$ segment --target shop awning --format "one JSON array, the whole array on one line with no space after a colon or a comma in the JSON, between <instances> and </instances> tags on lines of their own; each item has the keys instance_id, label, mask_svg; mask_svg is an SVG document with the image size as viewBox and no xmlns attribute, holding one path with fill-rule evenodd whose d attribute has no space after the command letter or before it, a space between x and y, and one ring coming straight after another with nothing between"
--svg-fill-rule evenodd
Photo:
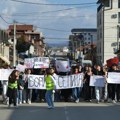
<instances>
[{"instance_id":1,"label":"shop awning","mask_svg":"<svg viewBox=\"0 0 120 120\"><path fill-rule=\"evenodd\" d=\"M7 57L0 55L0 59L1 59L6 63L9 65L10 65L10 62Z\"/></svg>"}]
</instances>

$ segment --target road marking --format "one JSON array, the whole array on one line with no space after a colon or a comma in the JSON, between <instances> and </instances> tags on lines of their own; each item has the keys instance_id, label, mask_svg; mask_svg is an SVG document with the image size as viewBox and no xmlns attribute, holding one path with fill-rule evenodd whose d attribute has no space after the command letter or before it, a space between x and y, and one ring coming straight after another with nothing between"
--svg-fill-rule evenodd
<instances>
[{"instance_id":1,"label":"road marking","mask_svg":"<svg viewBox=\"0 0 120 120\"><path fill-rule=\"evenodd\" d=\"M69 117L68 113L69 114L68 112L66 103L64 103L64 108L66 120L70 120Z\"/></svg>"}]
</instances>

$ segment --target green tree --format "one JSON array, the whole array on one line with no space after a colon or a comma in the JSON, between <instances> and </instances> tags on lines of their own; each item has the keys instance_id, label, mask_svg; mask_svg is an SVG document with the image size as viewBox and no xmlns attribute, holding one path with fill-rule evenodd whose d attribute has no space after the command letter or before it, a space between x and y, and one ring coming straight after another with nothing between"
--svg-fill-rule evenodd
<instances>
[{"instance_id":1,"label":"green tree","mask_svg":"<svg viewBox=\"0 0 120 120\"><path fill-rule=\"evenodd\" d=\"M16 48L18 53L27 52L25 51L29 50L31 43L27 42L25 42L24 36L22 36L18 38L17 41Z\"/></svg>"}]
</instances>

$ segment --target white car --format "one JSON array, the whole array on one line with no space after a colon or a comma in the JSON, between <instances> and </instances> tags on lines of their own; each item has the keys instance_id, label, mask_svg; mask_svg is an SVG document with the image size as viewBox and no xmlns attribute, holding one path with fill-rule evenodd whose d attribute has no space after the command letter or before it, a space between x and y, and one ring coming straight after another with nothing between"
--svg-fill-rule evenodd
<instances>
[{"instance_id":1,"label":"white car","mask_svg":"<svg viewBox=\"0 0 120 120\"><path fill-rule=\"evenodd\" d=\"M62 58L58 58L57 60L56 58L55 65L57 72L69 72L70 70L70 63L68 59Z\"/></svg>"}]
</instances>

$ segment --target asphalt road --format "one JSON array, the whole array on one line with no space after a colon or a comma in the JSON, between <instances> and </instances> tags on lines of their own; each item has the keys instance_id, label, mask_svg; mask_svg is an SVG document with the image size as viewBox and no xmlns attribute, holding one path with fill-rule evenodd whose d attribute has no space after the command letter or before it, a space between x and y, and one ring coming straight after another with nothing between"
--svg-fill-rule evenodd
<instances>
[{"instance_id":1,"label":"asphalt road","mask_svg":"<svg viewBox=\"0 0 120 120\"><path fill-rule=\"evenodd\" d=\"M119 120L120 118L120 103L116 104L108 103L102 103L98 104L94 103L89 103L81 102L77 104L75 103L66 103L63 102L59 103L55 103L55 109L47 109L47 107L46 103L32 103L31 105L25 104L20 105L18 109L13 108L7 109L9 108L5 105L0 104L0 120Z\"/></svg>"}]
</instances>

